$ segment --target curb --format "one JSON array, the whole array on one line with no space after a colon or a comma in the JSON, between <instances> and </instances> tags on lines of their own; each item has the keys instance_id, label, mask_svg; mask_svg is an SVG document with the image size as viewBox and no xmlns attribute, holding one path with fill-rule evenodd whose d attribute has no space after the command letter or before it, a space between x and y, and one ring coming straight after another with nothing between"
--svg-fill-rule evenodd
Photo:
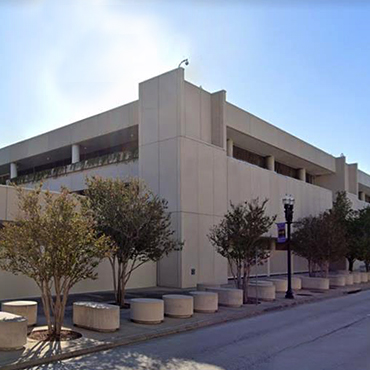
<instances>
[{"instance_id":1,"label":"curb","mask_svg":"<svg viewBox=\"0 0 370 370\"><path fill-rule=\"evenodd\" d=\"M259 316L266 313L283 310L298 306L341 297L347 295L349 291L339 291L328 297L320 296L308 298L301 301L294 300L287 303L283 303L277 306L269 307L253 312L239 312L221 317L205 320L189 324L185 324L172 328L159 330L148 334L142 334L129 337L121 338L102 344L86 348L58 354L47 357L6 365L0 368L3 370L19 370L37 366L90 354L107 350L122 346L125 346L142 342L152 339L182 333L189 331L211 326L248 318ZM354 289L354 293L364 291L370 290L370 286L366 287Z\"/></svg>"}]
</instances>

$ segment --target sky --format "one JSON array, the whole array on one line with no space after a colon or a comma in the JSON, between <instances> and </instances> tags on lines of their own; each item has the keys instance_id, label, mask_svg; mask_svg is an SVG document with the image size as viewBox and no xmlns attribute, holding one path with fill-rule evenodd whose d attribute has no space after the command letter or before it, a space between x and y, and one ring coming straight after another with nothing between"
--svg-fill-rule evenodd
<instances>
[{"instance_id":1,"label":"sky","mask_svg":"<svg viewBox=\"0 0 370 370\"><path fill-rule=\"evenodd\" d=\"M64 0L0 0L0 147L25 139L129 102L137 99L139 82L177 67L181 60L189 58L190 63L185 72L186 79L212 92L222 89L227 90L227 100L335 156L345 154L348 163L359 162L359 168L370 173L370 158L368 150L370 129L370 2L357 0L274 0L184 1Z\"/></svg>"}]
</instances>

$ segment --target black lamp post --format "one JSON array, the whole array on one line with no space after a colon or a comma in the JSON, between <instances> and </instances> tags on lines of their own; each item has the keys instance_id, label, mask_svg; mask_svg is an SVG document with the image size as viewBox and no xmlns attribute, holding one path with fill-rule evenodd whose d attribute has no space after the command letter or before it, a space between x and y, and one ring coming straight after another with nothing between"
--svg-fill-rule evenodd
<instances>
[{"instance_id":1,"label":"black lamp post","mask_svg":"<svg viewBox=\"0 0 370 370\"><path fill-rule=\"evenodd\" d=\"M294 203L295 201L293 196L291 195L286 195L283 199L283 203L285 211L285 215L287 226L287 245L288 251L287 249L288 255L287 265L288 269L288 288L286 293L285 298L290 299L294 299L294 296L291 283L291 250L290 246L291 232L291 226L293 219L293 215Z\"/></svg>"}]
</instances>

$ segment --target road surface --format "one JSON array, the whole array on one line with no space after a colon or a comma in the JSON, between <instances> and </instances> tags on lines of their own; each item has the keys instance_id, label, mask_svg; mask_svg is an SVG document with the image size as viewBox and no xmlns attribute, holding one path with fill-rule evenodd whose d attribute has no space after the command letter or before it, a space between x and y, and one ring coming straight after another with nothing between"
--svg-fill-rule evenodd
<instances>
[{"instance_id":1,"label":"road surface","mask_svg":"<svg viewBox=\"0 0 370 370\"><path fill-rule=\"evenodd\" d=\"M84 369L104 370L117 369L193 370L288 370L292 369L301 370L370 370L370 291L369 291L300 306L282 311L274 312L255 317L154 340L135 345L118 348L56 363L33 368L33 370L47 369L80 370Z\"/></svg>"}]
</instances>

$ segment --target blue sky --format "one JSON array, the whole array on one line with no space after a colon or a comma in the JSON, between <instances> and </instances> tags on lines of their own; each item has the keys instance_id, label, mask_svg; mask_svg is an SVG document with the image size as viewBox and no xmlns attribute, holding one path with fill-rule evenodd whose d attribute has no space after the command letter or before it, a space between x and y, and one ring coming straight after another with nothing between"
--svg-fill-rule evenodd
<instances>
[{"instance_id":1,"label":"blue sky","mask_svg":"<svg viewBox=\"0 0 370 370\"><path fill-rule=\"evenodd\" d=\"M366 1L317 0L185 1L143 1L132 2L117 0L0 0L0 123L1 127L0 146L4 146L137 99L137 84L141 81L176 67L185 56L191 60L186 70L186 79L211 91L226 89L229 101L336 156L345 153L348 162L358 162L361 169L370 172L370 160L368 149L370 130L370 6Z\"/></svg>"}]
</instances>

